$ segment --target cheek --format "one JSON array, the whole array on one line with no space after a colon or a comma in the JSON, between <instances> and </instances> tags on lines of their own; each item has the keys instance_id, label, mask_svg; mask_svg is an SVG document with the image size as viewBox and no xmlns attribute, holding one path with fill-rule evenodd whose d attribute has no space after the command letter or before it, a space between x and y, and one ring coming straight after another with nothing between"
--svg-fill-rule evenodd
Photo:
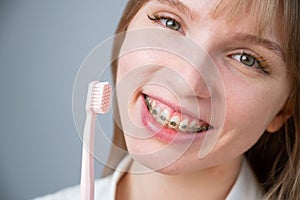
<instances>
[{"instance_id":1,"label":"cheek","mask_svg":"<svg viewBox=\"0 0 300 200\"><path fill-rule=\"evenodd\" d=\"M144 50L140 50L134 52L128 53L123 56L119 57L118 64L117 76L117 80L123 79L122 78L126 75L131 76L135 79L138 74L138 77L146 78L150 76L153 71L153 67L148 66L159 65L160 57L156 55L158 54L150 51Z\"/></svg>"},{"instance_id":2,"label":"cheek","mask_svg":"<svg viewBox=\"0 0 300 200\"><path fill-rule=\"evenodd\" d=\"M226 111L225 122L221 136L214 150L216 152L217 158L216 160L223 160L222 155L231 155L231 157L235 157L241 155L253 146L259 139L265 131L270 122L277 113L277 108L278 107L266 100L273 95L268 91L259 87L248 87L247 85L243 85L242 82L238 85L227 82L225 87L226 91Z\"/></svg>"},{"instance_id":3,"label":"cheek","mask_svg":"<svg viewBox=\"0 0 300 200\"><path fill-rule=\"evenodd\" d=\"M129 54L129 55L124 56L120 57L118 61L117 78L118 81L122 79L126 73L127 73L134 69L134 66L132 62L133 56Z\"/></svg>"},{"instance_id":4,"label":"cheek","mask_svg":"<svg viewBox=\"0 0 300 200\"><path fill-rule=\"evenodd\" d=\"M282 100L277 97L281 95L277 92L273 91L278 88L272 82L264 81L253 84L249 84L248 82L244 81L239 81L238 83L233 81L228 81L226 85L226 118L225 125L226 129L233 131L235 133L240 134L236 137L247 137L247 139L255 141L261 136L275 116L278 113L282 103Z\"/></svg>"}]
</instances>

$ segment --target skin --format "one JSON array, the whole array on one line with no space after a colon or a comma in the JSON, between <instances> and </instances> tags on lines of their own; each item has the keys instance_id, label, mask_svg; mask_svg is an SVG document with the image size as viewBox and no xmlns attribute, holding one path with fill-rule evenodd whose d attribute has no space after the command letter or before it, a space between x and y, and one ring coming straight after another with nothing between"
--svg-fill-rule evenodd
<instances>
[{"instance_id":1,"label":"skin","mask_svg":"<svg viewBox=\"0 0 300 200\"><path fill-rule=\"evenodd\" d=\"M245 9L243 16L234 18L231 22L225 21L224 17L212 17L211 10L218 1L180 0L190 12L186 14L177 8L157 1L150 1L141 8L129 25L128 30L133 30L143 28L159 28L168 29L162 20L155 24L146 16L155 13L162 13L177 20L181 23L180 31L170 30L170 34L180 34L191 39L205 49L207 53L216 65L221 75L223 88L219 88L219 83L210 82L208 86L197 70L201 71L204 77L206 72L201 59L196 64L196 68L176 57L152 50L143 50L127 54L119 59L119 63L117 75L117 85L122 84L126 76L131 76L130 72L150 63L157 63L155 67L141 68L137 74L140 82L135 83L133 78L130 84L136 86L129 97L118 90L120 113L122 125L125 130L125 138L128 149L135 159L131 167L131 171L149 171L148 168L156 170L151 172L136 174L128 172L118 184L117 199L225 199L238 175L244 152L253 146L266 130L272 132L279 129L287 117L280 114L291 91L286 65L282 55L269 49L262 45L239 39L237 35L246 34L256 35L257 29L257 19ZM202 116L214 116L211 112L211 102L213 98L221 104L222 97L225 103L226 110L224 126L218 126L217 122L214 131L221 131L218 141L212 150L206 157L199 159L199 147L203 144L203 140L190 141L189 146L180 157L162 168L157 169L159 150L167 148L172 152L178 151L183 144L167 144L154 138L142 139L132 135L151 134L149 129L143 126L141 105L143 104L142 93L152 96L159 94L159 97L176 104L181 105L195 116L199 113L193 110L199 109ZM268 74L264 73L261 69L247 66L239 61L237 56L245 49L252 54L262 56L267 62ZM284 47L284 34L278 29L281 21L277 20L271 26L271 31L263 35L263 38L274 42L279 46ZM167 80L166 71L167 65L184 79L176 79L175 74L172 81ZM133 121L139 128L139 133L132 133L127 121ZM190 86L182 90L183 80ZM162 80L163 86L151 84ZM226 7L222 13L226 15L229 11ZM124 103L124 99L128 100L128 104ZM222 89L226 92L222 95Z\"/></svg>"}]
</instances>

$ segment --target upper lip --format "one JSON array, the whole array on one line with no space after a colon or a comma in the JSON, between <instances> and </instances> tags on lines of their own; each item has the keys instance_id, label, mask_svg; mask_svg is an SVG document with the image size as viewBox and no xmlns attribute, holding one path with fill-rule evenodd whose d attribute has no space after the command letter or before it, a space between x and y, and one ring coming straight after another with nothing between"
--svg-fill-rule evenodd
<instances>
[{"instance_id":1,"label":"upper lip","mask_svg":"<svg viewBox=\"0 0 300 200\"><path fill-rule=\"evenodd\" d=\"M161 97L156 96L151 94L145 94L145 93L143 94L153 99L159 101L167 106L173 110L179 113L181 113L195 119L197 119L204 122L212 126L210 123L208 123L208 120L202 118L205 118L204 114L200 114L202 115L200 119L198 114L198 117L196 113L191 111L185 107L180 106L176 103L171 102ZM200 110L199 107L198 110Z\"/></svg>"}]
</instances>

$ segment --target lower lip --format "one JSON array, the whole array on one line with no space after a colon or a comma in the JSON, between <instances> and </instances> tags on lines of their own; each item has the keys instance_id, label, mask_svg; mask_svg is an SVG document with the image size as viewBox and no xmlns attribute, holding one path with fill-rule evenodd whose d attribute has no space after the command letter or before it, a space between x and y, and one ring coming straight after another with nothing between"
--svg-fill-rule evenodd
<instances>
[{"instance_id":1,"label":"lower lip","mask_svg":"<svg viewBox=\"0 0 300 200\"><path fill-rule=\"evenodd\" d=\"M142 100L143 100L141 112L142 116L142 122L145 127L153 133L152 136L156 139L164 143L168 144L172 143L173 144L182 144L191 143L202 138L203 139L208 131L204 131L200 133L193 133L195 134L178 132L172 129L167 128L156 122L152 115L153 114L150 114L147 108L143 95L141 95Z\"/></svg>"}]
</instances>

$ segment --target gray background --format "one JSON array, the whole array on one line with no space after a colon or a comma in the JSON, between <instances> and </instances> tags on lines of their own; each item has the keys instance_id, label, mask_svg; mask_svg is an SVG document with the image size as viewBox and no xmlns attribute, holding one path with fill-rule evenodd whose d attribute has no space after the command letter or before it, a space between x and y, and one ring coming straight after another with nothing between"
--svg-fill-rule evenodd
<instances>
[{"instance_id":1,"label":"gray background","mask_svg":"<svg viewBox=\"0 0 300 200\"><path fill-rule=\"evenodd\" d=\"M45 194L54 192L65 187L80 184L81 142L77 134L72 113L72 89L77 70L90 51L99 43L113 34L126 2L125 0L90 0L86 1L72 0L0 0L0 7L0 107L0 132L1 136L0 143L0 200L28 199ZM97 162L96 167L96 176L99 177L103 166ZM109 151L105 147L104 152Z\"/></svg>"}]
</instances>

